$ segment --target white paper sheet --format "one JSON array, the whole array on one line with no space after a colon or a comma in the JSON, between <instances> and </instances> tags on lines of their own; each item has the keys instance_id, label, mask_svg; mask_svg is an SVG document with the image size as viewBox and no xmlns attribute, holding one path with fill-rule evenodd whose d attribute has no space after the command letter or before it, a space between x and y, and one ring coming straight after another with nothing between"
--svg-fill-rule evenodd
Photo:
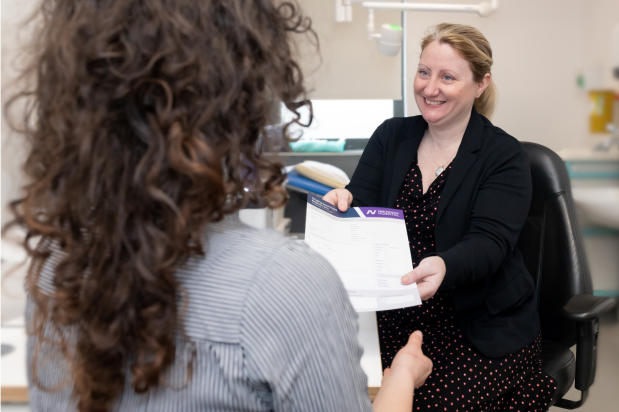
<instances>
[{"instance_id":1,"label":"white paper sheet","mask_svg":"<svg viewBox=\"0 0 619 412\"><path fill-rule=\"evenodd\" d=\"M335 268L348 292L354 308L357 312L378 311L420 305L421 301L416 284L402 285L400 277L413 270L403 212L399 210L373 207L350 208L347 212L342 213L335 207L311 193L308 196L305 236L306 243L313 249L325 257Z\"/></svg>"}]
</instances>

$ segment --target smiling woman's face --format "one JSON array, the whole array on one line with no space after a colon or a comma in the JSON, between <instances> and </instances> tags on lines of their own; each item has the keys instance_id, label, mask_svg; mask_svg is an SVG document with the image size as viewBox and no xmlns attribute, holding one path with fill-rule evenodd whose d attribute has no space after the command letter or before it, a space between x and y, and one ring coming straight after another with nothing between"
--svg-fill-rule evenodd
<instances>
[{"instance_id":1,"label":"smiling woman's face","mask_svg":"<svg viewBox=\"0 0 619 412\"><path fill-rule=\"evenodd\" d=\"M423 117L430 125L448 128L457 124L466 119L472 108L475 98L481 95L489 82L489 74L479 83L475 81L468 62L459 55L449 44L433 41L425 47L422 53L414 82L414 89L415 99Z\"/></svg>"}]
</instances>

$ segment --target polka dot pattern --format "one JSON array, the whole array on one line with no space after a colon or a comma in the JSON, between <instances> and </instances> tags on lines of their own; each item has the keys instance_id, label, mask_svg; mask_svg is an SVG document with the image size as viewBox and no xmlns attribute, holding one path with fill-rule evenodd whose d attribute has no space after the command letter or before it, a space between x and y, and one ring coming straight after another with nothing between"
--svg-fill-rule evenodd
<instances>
[{"instance_id":1,"label":"polka dot pattern","mask_svg":"<svg viewBox=\"0 0 619 412\"><path fill-rule=\"evenodd\" d=\"M432 183L424 195L422 177L416 158L411 169L407 175L396 201L396 208L403 210L406 224L413 265L417 265L424 256L434 251L435 246L434 237L436 217L438 206L446 180L451 170L451 163Z\"/></svg>"},{"instance_id":2,"label":"polka dot pattern","mask_svg":"<svg viewBox=\"0 0 619 412\"><path fill-rule=\"evenodd\" d=\"M384 368L390 366L395 354L406 343L413 330L421 330L424 334L423 350L426 355L432 359L434 367L425 384L416 390L413 411L489 411L498 410L523 411L546 411L556 387L555 382L541 371L541 334L528 346L503 358L494 359L486 357L474 348L462 335L454 320L455 311L451 299L447 293L440 292L420 306L379 312L377 314L382 364ZM417 264L426 255L435 251L434 240L434 227L440 194L451 169L451 165L429 186L427 193L423 193L420 171L416 159L399 193L396 204L405 214L413 263Z\"/></svg>"}]
</instances>

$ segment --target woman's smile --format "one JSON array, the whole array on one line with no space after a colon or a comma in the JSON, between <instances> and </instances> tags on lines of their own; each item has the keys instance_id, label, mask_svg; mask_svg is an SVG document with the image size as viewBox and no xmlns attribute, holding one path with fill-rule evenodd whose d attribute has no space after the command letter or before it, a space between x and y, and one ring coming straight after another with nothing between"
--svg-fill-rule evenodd
<instances>
[{"instance_id":1,"label":"woman's smile","mask_svg":"<svg viewBox=\"0 0 619 412\"><path fill-rule=\"evenodd\" d=\"M424 100L427 105L434 106L439 106L447 102L445 101L431 100L427 98L424 98Z\"/></svg>"},{"instance_id":2,"label":"woman's smile","mask_svg":"<svg viewBox=\"0 0 619 412\"><path fill-rule=\"evenodd\" d=\"M427 105L434 106L439 106L448 102L437 100L431 100L426 97L424 100L425 101Z\"/></svg>"}]
</instances>

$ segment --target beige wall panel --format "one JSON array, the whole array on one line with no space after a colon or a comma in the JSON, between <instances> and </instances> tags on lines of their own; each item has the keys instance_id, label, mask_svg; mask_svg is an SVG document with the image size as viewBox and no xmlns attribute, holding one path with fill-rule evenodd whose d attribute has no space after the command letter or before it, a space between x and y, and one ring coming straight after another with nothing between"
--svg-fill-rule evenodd
<instances>
[{"instance_id":1,"label":"beige wall panel","mask_svg":"<svg viewBox=\"0 0 619 412\"><path fill-rule=\"evenodd\" d=\"M311 91L310 97L314 99L401 99L401 56L389 57L382 56L377 52L375 41L367 40L367 12L358 4L353 4L353 22L335 23L335 0L299 0L302 10L313 22L313 27L319 36L321 63L318 55L305 38L299 38L302 67L307 80L307 84ZM380 26L385 23L401 23L400 12L375 12L375 30L380 31Z\"/></svg>"},{"instance_id":2,"label":"beige wall panel","mask_svg":"<svg viewBox=\"0 0 619 412\"><path fill-rule=\"evenodd\" d=\"M613 27L619 26L619 0L592 0L587 3L587 10L585 22L585 28L586 42L585 55L588 65L602 67L603 71L604 83L604 87L612 88L619 93L619 79L615 79L612 75L611 68L611 42L610 33Z\"/></svg>"},{"instance_id":3,"label":"beige wall panel","mask_svg":"<svg viewBox=\"0 0 619 412\"><path fill-rule=\"evenodd\" d=\"M499 12L485 18L472 14L442 13L407 13L408 33L408 115L419 114L413 95L413 82L420 51L419 42L428 26L444 22L470 24L481 30L491 43L494 55L493 75L499 91L499 103L492 122L520 140L537 142L558 151L565 147L585 145L588 139L588 108L586 94L575 85L580 70L591 62L586 60L587 39L591 32L586 25L587 17L592 8L599 7L600 0L593 1L577 0L501 0ZM472 1L450 0L451 3L468 3Z\"/></svg>"},{"instance_id":4,"label":"beige wall panel","mask_svg":"<svg viewBox=\"0 0 619 412\"><path fill-rule=\"evenodd\" d=\"M33 12L40 1L2 0L1 9L2 43L1 66L2 88L2 108L8 98L17 89L21 87L16 81L21 67L23 67L24 47L30 40L32 32L32 25L24 27L23 23ZM8 202L18 197L20 188L24 182L21 165L25 158L25 143L22 137L11 130L8 125L3 114L2 119L2 163L1 167L2 175L2 211L2 225L12 218L7 207ZM12 112L17 117L21 115L18 105Z\"/></svg>"}]
</instances>

